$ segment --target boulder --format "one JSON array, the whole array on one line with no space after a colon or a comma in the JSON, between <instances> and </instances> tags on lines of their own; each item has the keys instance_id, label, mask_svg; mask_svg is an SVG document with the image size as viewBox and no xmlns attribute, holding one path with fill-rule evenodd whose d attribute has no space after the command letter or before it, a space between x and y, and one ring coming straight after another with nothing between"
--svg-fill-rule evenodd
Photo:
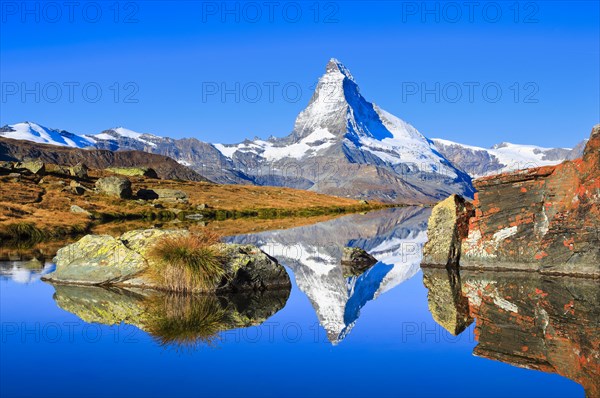
<instances>
[{"instance_id":1,"label":"boulder","mask_svg":"<svg viewBox=\"0 0 600 398\"><path fill-rule=\"evenodd\" d=\"M267 254L253 245L225 244L221 244L220 247L226 259L225 266L227 276L226 283L218 287L217 290L222 291L242 291L251 290L260 291L268 289L289 288L291 285L289 277L284 267L278 264L277 260Z\"/></svg>"},{"instance_id":2,"label":"boulder","mask_svg":"<svg viewBox=\"0 0 600 398\"><path fill-rule=\"evenodd\" d=\"M356 247L343 247L341 263L343 267L343 273L345 277L361 275L365 271L372 266L377 263L377 259L364 250Z\"/></svg>"},{"instance_id":3,"label":"boulder","mask_svg":"<svg viewBox=\"0 0 600 398\"><path fill-rule=\"evenodd\" d=\"M130 198L132 195L131 182L127 178L123 177L112 176L98 179L95 184L96 187L99 192L112 196L115 196L121 198Z\"/></svg>"},{"instance_id":4,"label":"boulder","mask_svg":"<svg viewBox=\"0 0 600 398\"><path fill-rule=\"evenodd\" d=\"M557 165L529 169L482 178L473 182L478 191L475 200L475 216L470 221L468 236L461 244L461 267L482 268L522 269L533 270L551 274L563 274L600 276L600 125L596 125L585 148L583 157Z\"/></svg>"},{"instance_id":5,"label":"boulder","mask_svg":"<svg viewBox=\"0 0 600 398\"><path fill-rule=\"evenodd\" d=\"M77 242L60 249L55 257L56 271L44 277L50 282L89 285L97 285L168 290L168 286L162 286L145 271L155 265L148 255L149 250L159 239L171 236L188 236L190 231L181 229L177 230L142 229L127 232L117 238L105 235L87 235ZM254 245L221 244L214 247L222 253L225 275L219 284L208 290L194 292L226 292L259 291L270 289L289 289L291 285L289 277L284 267Z\"/></svg>"},{"instance_id":6,"label":"boulder","mask_svg":"<svg viewBox=\"0 0 600 398\"><path fill-rule=\"evenodd\" d=\"M89 191L89 189L85 187L76 181L71 181L69 185L72 193L76 194L77 195L82 195L87 191Z\"/></svg>"},{"instance_id":7,"label":"boulder","mask_svg":"<svg viewBox=\"0 0 600 398\"><path fill-rule=\"evenodd\" d=\"M469 219L474 216L474 208L472 204L459 195L452 195L437 204L433 209L428 222L428 240L424 246L423 253L423 264L436 265L458 265L460 257L461 247L461 242L467 237L468 233Z\"/></svg>"},{"instance_id":8,"label":"boulder","mask_svg":"<svg viewBox=\"0 0 600 398\"><path fill-rule=\"evenodd\" d=\"M154 188L152 189L140 189L137 193L137 197L146 200L154 200L166 202L179 203L188 203L188 194L180 190L170 189Z\"/></svg>"},{"instance_id":9,"label":"boulder","mask_svg":"<svg viewBox=\"0 0 600 398\"><path fill-rule=\"evenodd\" d=\"M13 170L14 166L15 165L11 162L5 161L1 161L0 164L0 173L9 173Z\"/></svg>"},{"instance_id":10,"label":"boulder","mask_svg":"<svg viewBox=\"0 0 600 398\"><path fill-rule=\"evenodd\" d=\"M126 232L121 235L119 239L130 249L144 256L146 256L149 249L159 240L168 237L185 236L189 236L189 231L182 229L164 229L153 228L149 229L139 229Z\"/></svg>"},{"instance_id":11,"label":"boulder","mask_svg":"<svg viewBox=\"0 0 600 398\"><path fill-rule=\"evenodd\" d=\"M127 280L147 268L147 263L143 256L136 252L127 248L121 240L108 235L86 235L78 241L58 250L57 254L53 261L56 265L56 270L45 277L49 281L90 285L113 283Z\"/></svg>"},{"instance_id":12,"label":"boulder","mask_svg":"<svg viewBox=\"0 0 600 398\"><path fill-rule=\"evenodd\" d=\"M156 171L154 169L145 167L112 167L106 169L106 170L116 174L133 177L137 176L150 178L157 179L159 178Z\"/></svg>"},{"instance_id":13,"label":"boulder","mask_svg":"<svg viewBox=\"0 0 600 398\"><path fill-rule=\"evenodd\" d=\"M75 205L71 205L70 210L71 213L82 214L89 215L87 216L91 215L89 212L79 206Z\"/></svg>"},{"instance_id":14,"label":"boulder","mask_svg":"<svg viewBox=\"0 0 600 398\"><path fill-rule=\"evenodd\" d=\"M89 169L88 168L84 163L77 163L77 164L69 168L69 171L70 175L75 177L82 178L87 178Z\"/></svg>"},{"instance_id":15,"label":"boulder","mask_svg":"<svg viewBox=\"0 0 600 398\"><path fill-rule=\"evenodd\" d=\"M26 161L18 163L16 167L17 168L29 170L32 173L37 175L41 175L45 174L46 170L46 168L45 163L39 160L34 160L30 161Z\"/></svg>"}]
</instances>

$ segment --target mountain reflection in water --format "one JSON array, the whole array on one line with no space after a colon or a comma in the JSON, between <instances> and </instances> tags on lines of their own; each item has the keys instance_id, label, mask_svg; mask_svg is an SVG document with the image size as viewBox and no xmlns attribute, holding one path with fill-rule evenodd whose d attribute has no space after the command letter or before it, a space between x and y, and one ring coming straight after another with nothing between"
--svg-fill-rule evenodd
<instances>
[{"instance_id":1,"label":"mountain reflection in water","mask_svg":"<svg viewBox=\"0 0 600 398\"><path fill-rule=\"evenodd\" d=\"M342 395L479 396L483 390L490 396L573 396L578 389L569 379L583 386L588 397L600 397L600 286L598 280L540 275L536 273L484 272L422 268L423 284L418 274L430 208L408 207L346 216L313 225L228 238L232 242L256 244L289 268L299 289L232 295L176 295L149 290L111 289L95 286L49 285L38 280L53 267L40 261L0 261L0 290L4 331L1 357L8 382L1 385L10 395L64 396L61 385L73 386L73 372L52 372L34 395L28 370L32 361L46 361L47 365L66 368L82 357L101 358L87 363L89 375L106 374L119 381L113 384L81 377L82 384L73 388L71 397L86 395L90 379L106 395L195 395L198 391L197 383L167 383L168 377L198 380L210 395L285 395L300 373L329 389L313 390L300 386L291 395ZM17 333L22 324L32 331L36 323L72 324L73 319L56 306L84 320L83 331L90 324L131 325L146 332L153 340L140 339L136 345L121 344L108 332L95 344L83 339L58 341L30 340ZM237 373L240 383L231 383L231 373L220 370L258 356L277 359L259 368L281 383L256 384L260 369ZM360 247L375 257L379 262L363 272L341 266L342 248L346 246ZM354 360L386 365L361 368L369 384L329 384L332 379L345 380L349 352L359 354ZM226 331L262 325L264 339L226 339ZM299 341L291 341L280 331L286 322L311 326ZM204 350L201 355L183 355L156 347L193 348L218 343L224 350ZM315 340L312 327L315 312L330 341ZM433 366L438 366L438 383L422 384ZM421 327L421 334L409 335L405 325ZM333 350L329 343L339 344L359 322L351 337ZM512 366L538 370L563 376L523 371ZM402 374L402 384L385 382ZM144 378L145 383L130 384L130 380ZM465 373L475 385L463 382ZM385 292L386 300L373 301ZM439 335L434 321L444 328ZM453 339L446 332L463 337ZM427 338L434 329L436 338ZM362 310L366 318L358 320Z\"/></svg>"},{"instance_id":2,"label":"mountain reflection in water","mask_svg":"<svg viewBox=\"0 0 600 398\"><path fill-rule=\"evenodd\" d=\"M473 351L474 355L507 363L515 366L559 374L572 380L583 386L588 397L600 397L600 285L597 280L556 276L546 276L534 273L456 271L452 269L423 268L424 283L428 290L428 304L433 317L440 325L453 334L459 334L475 319L475 334L478 344Z\"/></svg>"},{"instance_id":3,"label":"mountain reflection in water","mask_svg":"<svg viewBox=\"0 0 600 398\"><path fill-rule=\"evenodd\" d=\"M283 230L231 237L226 240L233 243L254 244L292 270L298 287L308 296L317 314L320 323L326 331L330 342L337 344L349 333L360 315L360 310L366 303L414 276L419 270L422 247L426 240L427 221L431 210L420 206L388 209L364 214L355 214L312 225ZM362 248L377 259L378 263L360 275L345 277L346 273L341 263L342 249L347 246Z\"/></svg>"}]
</instances>

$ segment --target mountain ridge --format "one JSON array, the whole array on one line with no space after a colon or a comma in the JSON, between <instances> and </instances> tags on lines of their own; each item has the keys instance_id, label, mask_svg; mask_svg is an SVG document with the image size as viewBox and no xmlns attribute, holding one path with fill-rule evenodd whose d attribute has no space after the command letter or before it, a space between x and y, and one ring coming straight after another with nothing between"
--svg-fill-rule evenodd
<instances>
[{"instance_id":1,"label":"mountain ridge","mask_svg":"<svg viewBox=\"0 0 600 398\"><path fill-rule=\"evenodd\" d=\"M455 192L471 198L474 192L470 178L485 175L482 170L491 172L504 170L507 165L491 150L426 137L410 124L380 108L363 97L353 75L342 63L332 58L327 65L306 108L298 114L292 131L286 136L277 138L246 140L238 144L211 144L192 138L175 139L137 132L120 127L105 130L97 134L82 136L81 145L114 151L137 150L168 156L213 181L223 183L281 186L315 191L338 196L408 203L432 203ZM536 147L545 154L524 159L532 162L551 152L555 159L545 161L558 163L569 155L568 150L560 148L551 149ZM0 134L10 128L5 125Z\"/></svg>"}]
</instances>

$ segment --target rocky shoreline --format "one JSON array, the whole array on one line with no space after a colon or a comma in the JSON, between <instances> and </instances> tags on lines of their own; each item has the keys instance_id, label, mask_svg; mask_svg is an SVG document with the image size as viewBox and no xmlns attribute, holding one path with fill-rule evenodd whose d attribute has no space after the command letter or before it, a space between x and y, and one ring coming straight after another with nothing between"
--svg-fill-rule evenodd
<instances>
[{"instance_id":1,"label":"rocky shoreline","mask_svg":"<svg viewBox=\"0 0 600 398\"><path fill-rule=\"evenodd\" d=\"M189 236L189 230L142 229L127 232L117 238L107 235L87 235L78 241L59 250L54 260L57 269L42 279L55 284L63 284L148 289L168 291L168 286L162 284L153 277L149 271L157 262L148 254L154 244L164 238L182 237ZM204 293L258 291L284 289L290 290L291 283L285 268L274 259L253 245L218 244L218 251L222 253L224 274L222 279L216 282L213 286L195 289L192 293Z\"/></svg>"},{"instance_id":2,"label":"rocky shoreline","mask_svg":"<svg viewBox=\"0 0 600 398\"><path fill-rule=\"evenodd\" d=\"M550 275L564 275L600 278L600 125L596 125L593 129L582 158L557 165L524 170L478 179L473 182L478 191L472 203L459 196L454 195L436 205L433 210L428 227L429 240L424 248L424 259L422 267L434 267L457 266L463 269L483 270L532 271Z\"/></svg>"}]
</instances>

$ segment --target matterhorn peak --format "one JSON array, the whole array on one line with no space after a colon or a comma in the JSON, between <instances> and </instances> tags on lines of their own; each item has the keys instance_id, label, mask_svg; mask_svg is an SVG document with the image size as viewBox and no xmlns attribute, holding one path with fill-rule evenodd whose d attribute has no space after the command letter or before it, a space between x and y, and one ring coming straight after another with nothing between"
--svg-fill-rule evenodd
<instances>
[{"instance_id":1,"label":"matterhorn peak","mask_svg":"<svg viewBox=\"0 0 600 398\"><path fill-rule=\"evenodd\" d=\"M326 67L326 74L335 73L340 73L344 77L354 82L354 78L350 71L339 61L335 58L331 58L328 63Z\"/></svg>"}]
</instances>

